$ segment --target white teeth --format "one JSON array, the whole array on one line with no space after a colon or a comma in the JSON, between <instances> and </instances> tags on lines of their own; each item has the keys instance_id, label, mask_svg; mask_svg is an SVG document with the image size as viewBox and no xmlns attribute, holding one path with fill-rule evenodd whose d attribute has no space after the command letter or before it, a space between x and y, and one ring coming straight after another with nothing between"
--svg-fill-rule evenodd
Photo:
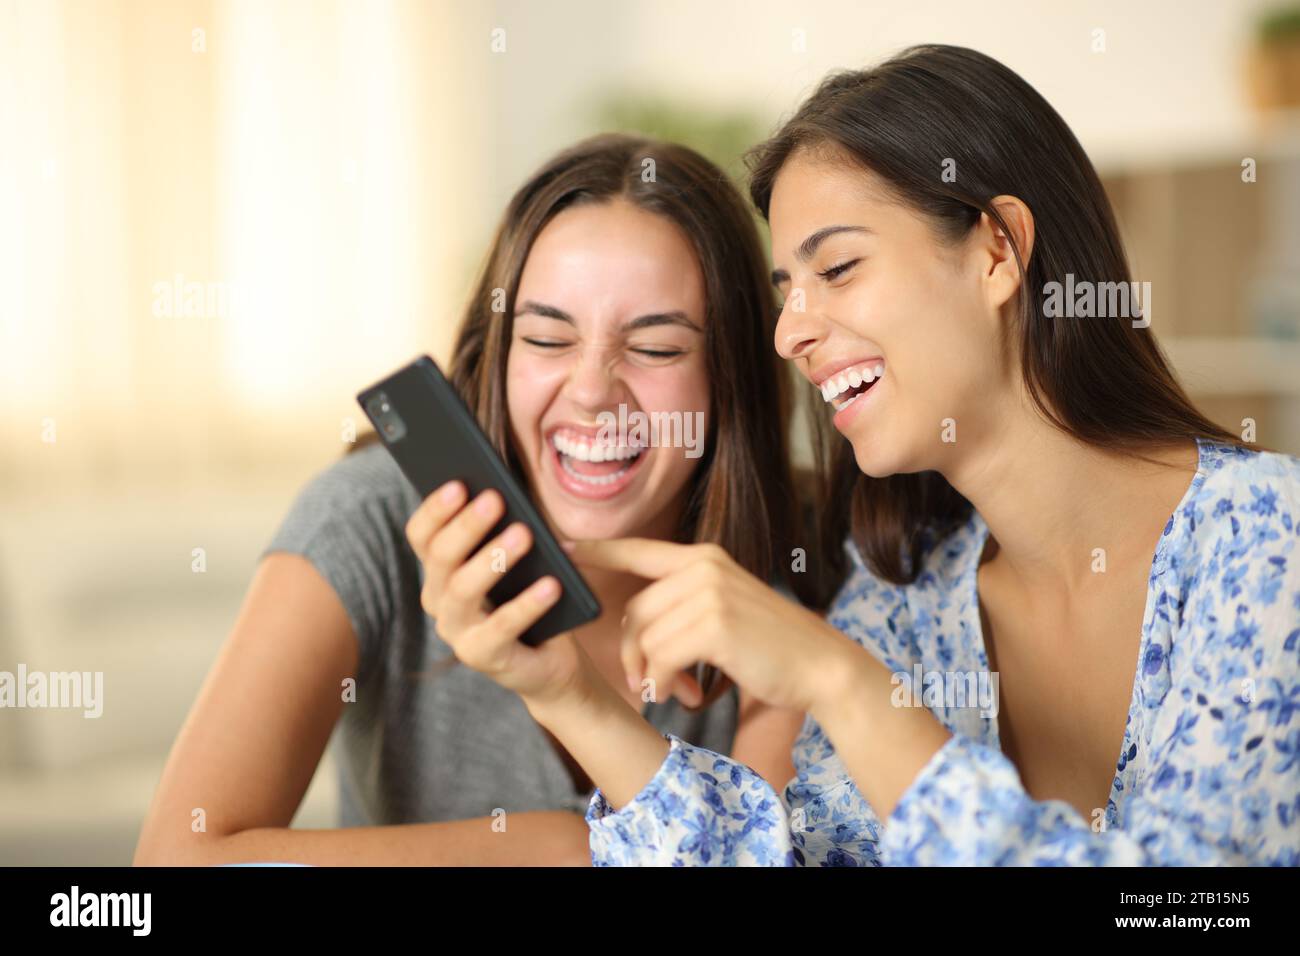
<instances>
[{"instance_id":1,"label":"white teeth","mask_svg":"<svg viewBox=\"0 0 1300 956\"><path fill-rule=\"evenodd\" d=\"M606 485L622 477L631 467L631 461L616 472L608 475L598 476L584 475L574 469L569 456L562 454L561 461L562 466L568 475L584 483L592 485Z\"/></svg>"},{"instance_id":2,"label":"white teeth","mask_svg":"<svg viewBox=\"0 0 1300 956\"><path fill-rule=\"evenodd\" d=\"M607 485L620 479L632 466L634 462L645 449L640 447L604 445L588 441L571 433L558 432L552 436L552 444L560 454L560 462L567 474L577 481L594 486ZM578 472L573 465L574 460L587 462L624 461L625 465L609 475L588 475Z\"/></svg>"},{"instance_id":3,"label":"white teeth","mask_svg":"<svg viewBox=\"0 0 1300 956\"><path fill-rule=\"evenodd\" d=\"M834 400L843 393L851 389L870 384L884 375L884 363L877 363L874 367L863 365L846 370L838 375L827 380L819 387L824 401L834 405ZM855 396L838 406L837 410L845 407L859 396Z\"/></svg>"},{"instance_id":4,"label":"white teeth","mask_svg":"<svg viewBox=\"0 0 1300 956\"><path fill-rule=\"evenodd\" d=\"M562 433L556 433L552 438L552 445L564 456L584 461L597 462L633 459L640 455L644 449L639 447L603 445L578 439Z\"/></svg>"}]
</instances>

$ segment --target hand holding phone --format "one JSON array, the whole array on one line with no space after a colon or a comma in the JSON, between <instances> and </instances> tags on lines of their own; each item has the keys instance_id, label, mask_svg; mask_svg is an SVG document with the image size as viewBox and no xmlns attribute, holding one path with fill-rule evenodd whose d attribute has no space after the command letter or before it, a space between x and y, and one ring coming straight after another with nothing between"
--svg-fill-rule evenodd
<instances>
[{"instance_id":1,"label":"hand holding phone","mask_svg":"<svg viewBox=\"0 0 1300 956\"><path fill-rule=\"evenodd\" d=\"M441 588L483 586L488 607L503 609L547 577L558 583L559 592L544 612L520 631L519 640L532 646L595 619L601 613L598 601L560 546L521 485L492 446L455 390L428 356L421 357L356 396L389 452L425 502L417 513L428 518L428 526L415 522L419 534L429 528L428 540L441 533L446 556L455 560L453 566L438 556L438 568L449 565L445 582L425 582ZM427 499L450 482L460 483L465 499L454 505L452 491L442 503ZM544 582L506 616L515 621L546 590ZM508 540L514 525L522 525L526 541ZM431 564L417 548L429 575ZM525 551L512 551L513 545L528 544ZM456 509L444 515L441 506ZM452 576L467 571L453 583Z\"/></svg>"},{"instance_id":2,"label":"hand holding phone","mask_svg":"<svg viewBox=\"0 0 1300 956\"><path fill-rule=\"evenodd\" d=\"M529 707L586 699L590 674L577 644L566 634L555 635L537 647L521 643L520 636L555 606L561 595L557 578L547 574L512 598L492 608L485 597L502 572L527 554L533 542L529 527L519 522L508 524L501 534L483 539L504 513L504 499L491 488L470 499L462 483L455 480L429 496L408 522L408 540L422 559L425 577L420 603L436 622L439 637L452 648L458 661L522 696Z\"/></svg>"}]
</instances>

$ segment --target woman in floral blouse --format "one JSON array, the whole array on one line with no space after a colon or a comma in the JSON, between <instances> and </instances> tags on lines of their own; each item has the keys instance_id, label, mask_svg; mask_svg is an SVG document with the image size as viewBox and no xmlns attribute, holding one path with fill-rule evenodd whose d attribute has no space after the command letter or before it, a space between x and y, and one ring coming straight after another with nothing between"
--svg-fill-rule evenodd
<instances>
[{"instance_id":1,"label":"woman in floral blouse","mask_svg":"<svg viewBox=\"0 0 1300 956\"><path fill-rule=\"evenodd\" d=\"M845 583L825 620L778 595L716 547L633 540L575 543L572 555L590 574L632 576L649 582L629 604L621 651L630 686L694 698L693 663L711 662L760 700L808 713L793 754L797 774L780 796L750 768L651 729L595 672L566 635L533 649L514 639L556 599L551 579L488 614L481 610L494 546L470 510L441 514L436 494L421 508L419 553L439 564L439 600L458 657L516 691L600 786L587 813L596 864L749 865L923 865L1300 864L1300 460L1259 450L1196 412L1152 339L1151 285L1132 281L1111 209L1090 162L1063 121L1027 83L993 59L960 47L913 47L875 69L834 74L751 159L751 195L771 226L775 286L784 298L774 344L818 390L838 434L823 515L827 534L844 543ZM792 561L835 561L812 547Z\"/></svg>"}]
</instances>

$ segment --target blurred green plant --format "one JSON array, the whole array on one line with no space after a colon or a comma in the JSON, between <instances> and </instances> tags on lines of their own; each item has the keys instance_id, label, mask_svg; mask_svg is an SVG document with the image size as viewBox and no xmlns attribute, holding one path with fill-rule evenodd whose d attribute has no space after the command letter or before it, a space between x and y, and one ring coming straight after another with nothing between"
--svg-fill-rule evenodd
<instances>
[{"instance_id":1,"label":"blurred green plant","mask_svg":"<svg viewBox=\"0 0 1300 956\"><path fill-rule=\"evenodd\" d=\"M679 143L690 147L714 163L728 175L748 204L747 173L743 159L744 153L767 136L769 131L753 114L741 111L712 111L670 100L615 93L599 101L593 110L593 121L599 131L634 133ZM751 212L760 235L766 238L768 231L767 222L751 206Z\"/></svg>"},{"instance_id":2,"label":"blurred green plant","mask_svg":"<svg viewBox=\"0 0 1300 956\"><path fill-rule=\"evenodd\" d=\"M743 190L746 173L743 162L743 153L766 136L766 130L754 115L742 111L716 112L665 99L652 99L631 95L614 94L600 101L594 108L593 119L602 131L637 133L680 143L691 147L722 168Z\"/></svg>"},{"instance_id":3,"label":"blurred green plant","mask_svg":"<svg viewBox=\"0 0 1300 956\"><path fill-rule=\"evenodd\" d=\"M1264 14L1257 20L1256 29L1259 42L1266 43L1286 42L1300 39L1300 4L1292 4L1287 6L1273 9Z\"/></svg>"}]
</instances>

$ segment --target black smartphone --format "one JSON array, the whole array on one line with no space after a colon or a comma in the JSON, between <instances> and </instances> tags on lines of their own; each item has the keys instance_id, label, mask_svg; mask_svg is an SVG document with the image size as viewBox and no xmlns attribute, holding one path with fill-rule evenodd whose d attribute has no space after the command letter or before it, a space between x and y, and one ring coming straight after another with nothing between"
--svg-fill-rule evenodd
<instances>
[{"instance_id":1,"label":"black smartphone","mask_svg":"<svg viewBox=\"0 0 1300 956\"><path fill-rule=\"evenodd\" d=\"M534 542L530 550L502 576L487 596L494 607L510 600L546 574L556 577L562 588L561 598L519 638L534 647L551 637L594 620L601 612L599 603L546 524L529 497L479 427L471 412L431 358L425 355L356 395L384 445L423 500L444 483L459 479L467 488L470 498L489 488L499 491L506 504L505 514L483 539L487 542L514 521L529 526Z\"/></svg>"}]
</instances>

